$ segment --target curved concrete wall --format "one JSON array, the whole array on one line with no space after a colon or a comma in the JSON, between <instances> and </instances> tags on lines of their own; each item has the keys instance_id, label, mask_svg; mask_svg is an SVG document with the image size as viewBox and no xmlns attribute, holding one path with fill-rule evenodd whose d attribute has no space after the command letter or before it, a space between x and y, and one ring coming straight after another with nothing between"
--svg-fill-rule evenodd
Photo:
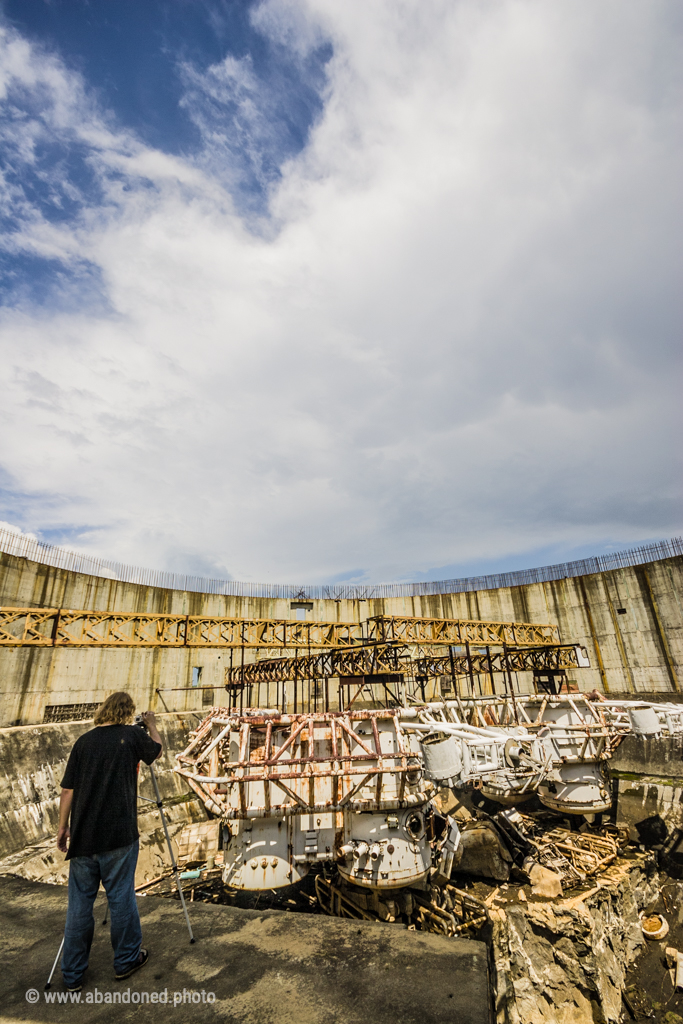
<instances>
[{"instance_id":1,"label":"curved concrete wall","mask_svg":"<svg viewBox=\"0 0 683 1024\"><path fill-rule=\"evenodd\" d=\"M465 593L363 600L313 600L306 617L319 621L361 621L375 614L557 623L563 641L581 643L588 649L592 667L575 672L579 688L643 694L683 691L683 557L678 556L638 566L557 581ZM222 688L229 652L223 650L28 648L1 647L0 652L0 726L42 723L45 705L96 702L115 689L128 689L139 704L164 711L201 709L201 692L170 690L191 685L193 666L202 667L202 687ZM131 612L141 611L254 618L296 618L295 602L286 599L248 598L178 591L137 585L68 571L0 553L0 606L45 607ZM160 701L157 690L165 690Z\"/></svg>"},{"instance_id":2,"label":"curved concrete wall","mask_svg":"<svg viewBox=\"0 0 683 1024\"><path fill-rule=\"evenodd\" d=\"M92 722L72 722L56 724L0 729L0 874L17 873L25 877L64 882L68 873L68 863L55 847L55 835L58 828L60 784L72 746L81 734L92 728ZM162 757L155 765L155 772L172 835L188 822L206 820L204 805L173 770L175 753L187 745L191 728L196 728L198 718L193 714L160 715L157 722L164 746ZM143 881L145 869L151 878L160 872L152 870L155 863L163 864L165 855L165 843L155 802L147 802L139 807L139 827L141 835L141 851L139 881ZM144 767L140 774L140 795L147 801L153 800L154 793L150 772Z\"/></svg>"}]
</instances>

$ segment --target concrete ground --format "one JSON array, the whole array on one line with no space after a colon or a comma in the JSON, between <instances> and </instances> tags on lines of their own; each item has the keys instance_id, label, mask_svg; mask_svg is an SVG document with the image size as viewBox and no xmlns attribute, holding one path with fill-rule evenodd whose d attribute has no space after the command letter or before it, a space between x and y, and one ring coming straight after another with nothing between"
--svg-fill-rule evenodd
<instances>
[{"instance_id":1,"label":"concrete ground","mask_svg":"<svg viewBox=\"0 0 683 1024\"><path fill-rule=\"evenodd\" d=\"M124 983L114 981L109 929L101 925L106 900L101 892L95 906L96 932L80 1004L57 1002L65 993L58 969L51 990L56 1002L48 1003L43 990L63 932L67 898L66 888L5 875L0 878L0 1021L83 1022L218 1021L239 1024L456 1024L490 1024L490 1003L486 946L479 942L408 931L401 926L343 920L319 915L251 911L193 902L189 907L197 943L190 945L179 902L155 897L139 897L145 944L151 954L148 964ZM120 993L124 1002L114 1004L112 993Z\"/></svg>"}]
</instances>

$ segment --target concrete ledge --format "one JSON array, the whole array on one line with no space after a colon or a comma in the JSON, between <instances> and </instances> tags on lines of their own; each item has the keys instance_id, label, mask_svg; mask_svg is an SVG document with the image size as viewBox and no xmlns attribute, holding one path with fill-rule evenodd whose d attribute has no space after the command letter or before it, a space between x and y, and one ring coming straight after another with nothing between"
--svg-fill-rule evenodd
<instances>
[{"instance_id":1,"label":"concrete ledge","mask_svg":"<svg viewBox=\"0 0 683 1024\"><path fill-rule=\"evenodd\" d=\"M624 737L609 764L610 770L617 775L628 773L639 776L660 776L666 778L677 778L683 780L683 735L669 736L654 738L629 734Z\"/></svg>"},{"instance_id":2,"label":"concrete ledge","mask_svg":"<svg viewBox=\"0 0 683 1024\"><path fill-rule=\"evenodd\" d=\"M57 832L60 785L66 763L73 745L80 736L94 727L91 721L13 727L0 730L0 859L19 853L26 848L49 840ZM164 743L164 753L155 766L160 792L170 811L169 818L178 818L176 801L189 797L195 807L187 806L184 820L197 820L206 816L203 806L184 780L173 771L175 764L174 754L187 745L190 730L195 727L199 719L195 714L165 714L158 717L158 724ZM150 831L158 826L158 821L151 820L156 816L150 805L140 804L140 832ZM144 767L140 774L140 794L144 797L155 797L149 771Z\"/></svg>"},{"instance_id":3,"label":"concrete ledge","mask_svg":"<svg viewBox=\"0 0 683 1024\"><path fill-rule=\"evenodd\" d=\"M151 897L139 898L145 945L152 951L148 965L123 983L114 980L108 928L101 925L105 903L103 892L95 903L96 932L80 1005L46 1003L43 989L61 939L67 902L66 889L4 875L0 880L0 945L3 967L0 983L1 1019L47 1022L163 1021L170 1016L183 1022L219 1020L236 1024L352 1024L489 1024L490 1010L487 951L484 943L412 932L397 926L341 920L324 916L251 911L200 904L189 905L197 942L191 946L178 902ZM173 1009L174 994L184 992L215 993L215 1002L186 1002ZM167 993L169 1005L139 1004L135 998L142 993ZM130 993L130 1004L105 1004L106 993ZM51 990L57 996L64 991L58 970ZM37 989L38 1000L34 1005L25 1000L27 989ZM95 990L104 997L102 1003L94 1003Z\"/></svg>"}]
</instances>

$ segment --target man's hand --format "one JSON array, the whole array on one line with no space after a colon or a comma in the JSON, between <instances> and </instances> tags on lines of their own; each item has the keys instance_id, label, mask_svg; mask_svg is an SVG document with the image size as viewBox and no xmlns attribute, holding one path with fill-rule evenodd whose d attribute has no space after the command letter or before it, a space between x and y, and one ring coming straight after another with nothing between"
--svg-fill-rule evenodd
<instances>
[{"instance_id":1,"label":"man's hand","mask_svg":"<svg viewBox=\"0 0 683 1024\"><path fill-rule=\"evenodd\" d=\"M73 790L62 788L60 796L59 821L59 826L57 838L57 847L61 852L66 853L68 848L68 842L70 839L69 819L73 797Z\"/></svg>"},{"instance_id":2,"label":"man's hand","mask_svg":"<svg viewBox=\"0 0 683 1024\"><path fill-rule=\"evenodd\" d=\"M163 747L163 745L161 737L156 726L156 720L154 712L148 711L141 714L142 719L152 740L159 744ZM161 750L157 756L157 760L161 755L162 751Z\"/></svg>"}]
</instances>

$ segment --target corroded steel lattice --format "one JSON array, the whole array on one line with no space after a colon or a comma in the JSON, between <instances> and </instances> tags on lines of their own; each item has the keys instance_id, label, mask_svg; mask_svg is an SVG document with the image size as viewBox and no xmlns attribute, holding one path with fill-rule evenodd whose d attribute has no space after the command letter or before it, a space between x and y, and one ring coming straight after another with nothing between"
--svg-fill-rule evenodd
<instances>
[{"instance_id":1,"label":"corroded steel lattice","mask_svg":"<svg viewBox=\"0 0 683 1024\"><path fill-rule=\"evenodd\" d=\"M363 623L320 622L283 619L248 619L149 613L127 613L56 609L14 608L0 608L0 646L68 646L238 648L348 648L367 642L383 643L396 640L406 644L492 644L533 645L558 643L558 627L544 624L490 622L474 620L447 620L394 617L372 618Z\"/></svg>"},{"instance_id":2,"label":"corroded steel lattice","mask_svg":"<svg viewBox=\"0 0 683 1024\"><path fill-rule=\"evenodd\" d=\"M520 648L508 648L504 651L472 651L469 656L472 671L476 673L504 673L508 671L531 671L536 672L565 670L571 668L584 667L588 657L584 649L575 645L553 645L555 646ZM416 659L415 666L417 674L421 676L437 676L451 674L451 664L456 675L467 675L470 669L467 655L459 653L452 656L440 654ZM584 656L580 661L579 650Z\"/></svg>"},{"instance_id":3,"label":"corroded steel lattice","mask_svg":"<svg viewBox=\"0 0 683 1024\"><path fill-rule=\"evenodd\" d=\"M380 642L399 641L408 644L425 644L433 643L455 645L468 643L478 645L521 645L556 644L560 642L559 630L556 625L515 622L498 622L471 620L380 616L367 619L368 639Z\"/></svg>"},{"instance_id":4,"label":"corroded steel lattice","mask_svg":"<svg viewBox=\"0 0 683 1024\"><path fill-rule=\"evenodd\" d=\"M294 620L267 620L138 613L122 613L45 609L3 608L0 612L0 645L23 646L60 646L161 647L230 648L345 647L362 641L363 629L361 623L331 623Z\"/></svg>"},{"instance_id":5,"label":"corroded steel lattice","mask_svg":"<svg viewBox=\"0 0 683 1024\"><path fill-rule=\"evenodd\" d=\"M225 674L226 686L244 683L264 683L297 680L311 680L341 676L362 676L386 673L407 673L411 668L409 649L383 645L373 646L327 651L312 655L266 659L226 669Z\"/></svg>"},{"instance_id":6,"label":"corroded steel lattice","mask_svg":"<svg viewBox=\"0 0 683 1024\"><path fill-rule=\"evenodd\" d=\"M425 803L434 786L421 780L420 764L404 738L397 709L295 714L281 714L252 709L241 715L230 709L214 708L200 725L187 748L177 756L176 772L184 777L211 812L226 820L344 811L381 811Z\"/></svg>"},{"instance_id":7,"label":"corroded steel lattice","mask_svg":"<svg viewBox=\"0 0 683 1024\"><path fill-rule=\"evenodd\" d=\"M464 677L471 672L485 674L524 671L557 671L580 666L576 645L561 645L488 651L471 651L469 655L461 652L445 655L440 653L411 659L411 648L404 646L377 645L362 648L328 651L312 655L266 659L225 669L225 685L265 683L347 676L368 676L386 673L414 674L420 677L433 677L453 674Z\"/></svg>"}]
</instances>

